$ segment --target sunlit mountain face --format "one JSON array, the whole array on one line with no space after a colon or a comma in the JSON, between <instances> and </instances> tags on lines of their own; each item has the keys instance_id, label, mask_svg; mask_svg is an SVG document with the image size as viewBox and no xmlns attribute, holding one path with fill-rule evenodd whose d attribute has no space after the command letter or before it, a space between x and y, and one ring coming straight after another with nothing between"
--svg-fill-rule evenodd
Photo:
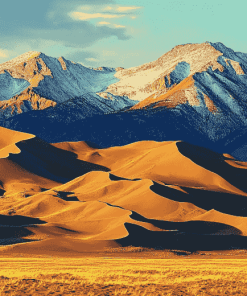
<instances>
[{"instance_id":1,"label":"sunlit mountain face","mask_svg":"<svg viewBox=\"0 0 247 296\"><path fill-rule=\"evenodd\" d=\"M136 103L126 97L119 97L112 95L100 95L100 92L106 89L108 85L118 80L115 76L116 70L112 68L101 68L96 70L84 67L83 65L69 61L61 57L56 59L39 52L28 52L10 61L0 65L0 82L1 88L0 92L1 102L1 107L0 118L4 120L20 114L34 110L43 110L50 107L54 107L63 104L64 108L74 106L78 109L78 112L70 115L81 118L95 114L102 114L133 106Z\"/></svg>"},{"instance_id":2,"label":"sunlit mountain face","mask_svg":"<svg viewBox=\"0 0 247 296\"><path fill-rule=\"evenodd\" d=\"M202 44L189 44L177 46L154 62L127 69L102 67L94 69L61 58L51 58L39 52L29 52L10 61L0 65L0 196L0 215L1 233L0 244L9 246L0 250L4 253L57 254L63 253L78 254L88 251L101 251L107 248L117 248L126 246L182 250L190 251L242 249L247 247L247 184L247 145L246 141L247 123L246 95L247 91L247 55L235 52L221 44L207 42Z\"/></svg>"},{"instance_id":3,"label":"sunlit mountain face","mask_svg":"<svg viewBox=\"0 0 247 296\"><path fill-rule=\"evenodd\" d=\"M0 124L5 127L25 132L33 133L49 142L74 141L91 141L103 147L129 144L136 141L147 140L163 141L168 140L183 140L193 144L206 147L220 153L229 153L242 160L247 160L246 152L247 148L245 138L247 123L246 119L247 55L243 53L235 52L222 44L206 42L201 44L187 44L177 46L157 60L140 66L127 69L102 67L95 69L87 68L80 64L69 61L63 58L55 59L38 52L30 52L5 63L0 66L1 102Z\"/></svg>"}]
</instances>

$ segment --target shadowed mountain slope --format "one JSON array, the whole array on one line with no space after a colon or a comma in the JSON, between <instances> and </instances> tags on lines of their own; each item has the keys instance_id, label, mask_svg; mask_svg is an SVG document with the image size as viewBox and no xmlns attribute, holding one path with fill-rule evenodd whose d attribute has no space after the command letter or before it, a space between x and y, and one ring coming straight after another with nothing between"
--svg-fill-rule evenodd
<instances>
[{"instance_id":1,"label":"shadowed mountain slope","mask_svg":"<svg viewBox=\"0 0 247 296\"><path fill-rule=\"evenodd\" d=\"M90 141L104 147L123 145L138 141L147 140L165 141L163 140L182 140L190 143L208 148L220 153L228 153L244 161L247 160L245 135L247 123L246 95L247 89L247 80L246 76L247 62L247 54L235 52L220 43L206 43L199 44L187 44L176 47L156 61L134 68L120 70L116 72L108 69L98 70L87 69L85 73L96 73L95 84L88 79L85 87L91 87L95 88L104 84L104 91L88 92L79 97L56 101L56 106L42 110L24 113L13 117L0 120L0 124L5 127L34 134L49 142L74 141ZM47 74L40 83L45 83L45 91L49 92L50 86L47 85L55 79L55 73L53 78ZM51 62L50 68L55 70L62 66L57 60L52 63L52 58L44 57L47 65ZM63 74L71 68L80 66L66 61L67 70L60 69ZM52 100L56 95L49 94L48 99ZM132 101L129 106L130 98L142 101Z\"/></svg>"},{"instance_id":2,"label":"shadowed mountain slope","mask_svg":"<svg viewBox=\"0 0 247 296\"><path fill-rule=\"evenodd\" d=\"M39 52L28 52L12 60L0 65L0 118L4 120L19 114L35 110L43 110L64 103L57 109L57 113L61 111L65 108L72 108L71 112L71 116L75 118L84 118L93 114L103 114L133 106L135 102L131 101L126 97L120 97L108 94L107 93L103 96L96 94L106 89L108 85L119 80L114 75L117 71L112 68L103 68L100 70L95 70L67 60L62 57L56 59Z\"/></svg>"}]
</instances>

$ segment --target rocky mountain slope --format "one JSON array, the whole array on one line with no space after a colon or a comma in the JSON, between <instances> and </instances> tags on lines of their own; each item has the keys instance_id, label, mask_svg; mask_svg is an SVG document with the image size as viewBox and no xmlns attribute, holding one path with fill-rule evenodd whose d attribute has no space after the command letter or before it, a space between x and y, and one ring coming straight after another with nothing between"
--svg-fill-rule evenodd
<instances>
[{"instance_id":1,"label":"rocky mountain slope","mask_svg":"<svg viewBox=\"0 0 247 296\"><path fill-rule=\"evenodd\" d=\"M92 81L88 78L81 84L81 89L94 88L94 92L85 93L83 97L64 100L64 93L60 98L56 88L52 93L51 83L55 78L51 77L48 70L44 67L47 74L37 87L29 90L32 98L32 90L49 101L39 101L40 110L50 105L54 107L18 115L11 118L0 120L0 125L17 130L36 134L49 142L86 140L94 142L104 147L123 145L142 140L182 140L212 149L220 153L229 153L243 160L247 160L245 134L247 130L247 54L235 52L220 43L211 43L207 42L200 44L187 44L177 46L154 62L148 63L141 66L128 69L119 68L117 72L107 68L95 70L76 65L63 59L67 70L63 70L62 61L40 55L52 73L60 73L57 77L57 84L64 79L61 75L77 67L83 68L84 77L97 76L100 82L96 79ZM75 84L79 70L71 78L71 83ZM70 85L65 84L64 92L70 89ZM18 81L22 90L24 81Z\"/></svg>"},{"instance_id":2,"label":"rocky mountain slope","mask_svg":"<svg viewBox=\"0 0 247 296\"><path fill-rule=\"evenodd\" d=\"M214 125L221 126L224 135L224 131L223 125L229 129L242 125L246 125L247 99L246 93L247 85L247 54L237 53L220 43L207 43L203 44L190 44L176 47L166 55L160 58L162 60L173 54L174 56L179 57L179 61L170 59L170 64L175 69L164 77L164 86L140 103L135 105L132 109L144 109L164 107L173 109L179 106L182 107L187 104L194 109L207 125ZM217 128L207 126L209 136L213 139L217 137Z\"/></svg>"},{"instance_id":3,"label":"rocky mountain slope","mask_svg":"<svg viewBox=\"0 0 247 296\"><path fill-rule=\"evenodd\" d=\"M97 94L105 90L109 84L117 81L118 79L114 77L115 69L109 68L103 68L96 70L85 67L78 63L74 63L61 57L56 59L39 52L28 52L12 60L0 65L0 119L5 119L26 112L34 110L42 110L50 107L54 107L58 104L67 102L70 107L72 99L74 104L78 104L78 110L72 116L87 116L87 109L80 108L82 104L92 105L91 113L97 113L101 114L118 110L127 107L133 106L134 103L126 97L119 97L105 94L103 97Z\"/></svg>"}]
</instances>

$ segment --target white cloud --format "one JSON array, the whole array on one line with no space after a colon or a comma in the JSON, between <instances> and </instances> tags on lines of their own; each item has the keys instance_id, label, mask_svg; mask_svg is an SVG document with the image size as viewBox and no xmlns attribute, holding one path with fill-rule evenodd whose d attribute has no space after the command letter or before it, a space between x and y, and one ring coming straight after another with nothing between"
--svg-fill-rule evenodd
<instances>
[{"instance_id":1,"label":"white cloud","mask_svg":"<svg viewBox=\"0 0 247 296\"><path fill-rule=\"evenodd\" d=\"M125 26L121 25L114 24L115 28L125 28Z\"/></svg>"},{"instance_id":2,"label":"white cloud","mask_svg":"<svg viewBox=\"0 0 247 296\"><path fill-rule=\"evenodd\" d=\"M120 18L126 16L124 15L109 14L95 13L91 13L75 12L71 12L70 15L73 18L77 20L85 20L99 18L110 18L108 19L115 18Z\"/></svg>"},{"instance_id":3,"label":"white cloud","mask_svg":"<svg viewBox=\"0 0 247 296\"><path fill-rule=\"evenodd\" d=\"M0 49L0 58L7 58L8 57L8 53L7 50L4 50Z\"/></svg>"},{"instance_id":4,"label":"white cloud","mask_svg":"<svg viewBox=\"0 0 247 296\"><path fill-rule=\"evenodd\" d=\"M134 19L138 18L135 16L130 17L133 19Z\"/></svg>"},{"instance_id":5,"label":"white cloud","mask_svg":"<svg viewBox=\"0 0 247 296\"><path fill-rule=\"evenodd\" d=\"M94 58L86 58L87 61L93 62L97 62L98 60Z\"/></svg>"},{"instance_id":6,"label":"white cloud","mask_svg":"<svg viewBox=\"0 0 247 296\"><path fill-rule=\"evenodd\" d=\"M122 12L123 12L139 9L143 7L132 6L130 7L119 7L115 10Z\"/></svg>"},{"instance_id":7,"label":"white cloud","mask_svg":"<svg viewBox=\"0 0 247 296\"><path fill-rule=\"evenodd\" d=\"M100 25L109 25L111 23L108 22L102 21L97 23Z\"/></svg>"}]
</instances>

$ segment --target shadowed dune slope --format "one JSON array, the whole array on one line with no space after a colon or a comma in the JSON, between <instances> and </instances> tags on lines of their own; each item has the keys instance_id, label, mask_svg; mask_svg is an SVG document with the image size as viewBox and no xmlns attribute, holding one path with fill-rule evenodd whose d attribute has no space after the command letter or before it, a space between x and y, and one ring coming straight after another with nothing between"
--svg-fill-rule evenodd
<instances>
[{"instance_id":1,"label":"shadowed dune slope","mask_svg":"<svg viewBox=\"0 0 247 296\"><path fill-rule=\"evenodd\" d=\"M0 222L2 229L0 244L6 246L1 248L2 252L26 252L25 247L35 253L60 253L71 252L77 253L97 250L107 247L125 246L127 245L195 250L226 248L247 248L247 222L246 163L237 161L229 155L223 155L183 142L165 142L143 141L124 146L101 149L88 142L72 142L49 144L31 135L16 134L16 143L5 141L2 149L9 149L14 145L20 151L16 152L9 150L9 155L0 159L0 177L2 191L6 193L0 201ZM10 225L20 226L14 230L8 231ZM23 192L29 192L25 197L19 194Z\"/></svg>"},{"instance_id":2,"label":"shadowed dune slope","mask_svg":"<svg viewBox=\"0 0 247 296\"><path fill-rule=\"evenodd\" d=\"M90 172L81 177L79 177L63 185L53 188L59 192L67 192L71 193L77 197L79 201L87 202L97 200L105 203L132 211L135 211L145 216L145 217L163 220L173 220L182 221L187 220L187 213L189 218L198 216L206 211L186 202L180 203L158 195L150 189L153 185L152 181L147 179L134 181L122 179L122 180L113 181L111 175L105 172Z\"/></svg>"},{"instance_id":3,"label":"shadowed dune slope","mask_svg":"<svg viewBox=\"0 0 247 296\"><path fill-rule=\"evenodd\" d=\"M93 170L97 170L108 171L108 169L99 165L90 163L77 159L77 155L71 152L57 148L36 137L33 135L17 132L3 128L0 128L0 147L0 185L3 192L8 195L23 192L25 192L31 195L38 191L42 191L42 189L49 189L59 184L67 182L76 177Z\"/></svg>"},{"instance_id":4,"label":"shadowed dune slope","mask_svg":"<svg viewBox=\"0 0 247 296\"><path fill-rule=\"evenodd\" d=\"M129 179L148 179L165 184L175 185L187 187L198 188L215 191L242 195L246 195L245 190L246 189L244 180L247 172L244 165L240 165L239 162L233 159L200 147L181 142L170 141L164 142L146 141L143 141L119 147L113 147L105 149L85 149L85 142L79 142L77 148L74 143L70 143L79 159L108 167L114 175ZM52 145L62 148L64 144L61 143ZM240 180L236 179L243 178Z\"/></svg>"}]
</instances>

